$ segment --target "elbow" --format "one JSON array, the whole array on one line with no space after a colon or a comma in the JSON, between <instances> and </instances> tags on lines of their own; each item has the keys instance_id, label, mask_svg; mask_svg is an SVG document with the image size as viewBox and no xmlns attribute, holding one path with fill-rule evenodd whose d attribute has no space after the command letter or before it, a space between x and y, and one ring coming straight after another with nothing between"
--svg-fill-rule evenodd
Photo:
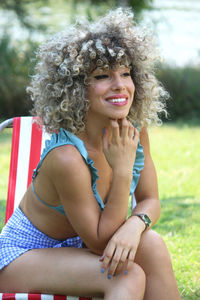
<instances>
[{"instance_id":1,"label":"elbow","mask_svg":"<svg viewBox=\"0 0 200 300\"><path fill-rule=\"evenodd\" d=\"M107 244L106 242L104 243L105 242L96 241L95 243L87 244L86 247L87 248L93 253L97 255L101 255L100 256L103 254L105 247L106 249Z\"/></svg>"},{"instance_id":2,"label":"elbow","mask_svg":"<svg viewBox=\"0 0 200 300\"><path fill-rule=\"evenodd\" d=\"M96 255L101 256L103 255L103 250L98 249L96 248L92 248L94 249L89 249L92 253Z\"/></svg>"}]
</instances>

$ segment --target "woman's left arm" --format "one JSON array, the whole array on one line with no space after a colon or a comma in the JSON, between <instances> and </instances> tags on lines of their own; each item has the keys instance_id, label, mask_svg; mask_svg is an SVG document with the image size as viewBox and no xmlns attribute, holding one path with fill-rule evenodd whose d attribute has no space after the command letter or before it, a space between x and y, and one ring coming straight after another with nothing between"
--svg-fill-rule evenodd
<instances>
[{"instance_id":1,"label":"woman's left arm","mask_svg":"<svg viewBox=\"0 0 200 300\"><path fill-rule=\"evenodd\" d=\"M158 192L158 188L157 177L155 167L151 155L150 150L150 146L148 132L146 128L142 128L140 135L140 143L142 144L145 158L144 163L144 168L141 172L140 178L139 182L135 191L135 196L137 204L133 210L131 215L140 214L145 214L149 217L151 221L153 226L159 218L161 209L160 204Z\"/></svg>"},{"instance_id":2,"label":"woman's left arm","mask_svg":"<svg viewBox=\"0 0 200 300\"><path fill-rule=\"evenodd\" d=\"M147 129L143 128L140 133L140 143L142 144L145 158L144 164L144 168L141 172L140 178L139 182L135 191L135 196L137 204L132 212L132 216L117 230L108 243L104 251L102 258L102 268L108 270L109 275L113 275L115 272L120 273L124 268L128 269L130 264L134 262L135 255L143 232L146 229L145 224L138 216L135 216L135 214L145 214L149 217L151 221L151 225L155 224L158 219L160 215L160 203L158 195L158 189L156 171L151 157L150 150L150 146L148 134Z\"/></svg>"}]
</instances>

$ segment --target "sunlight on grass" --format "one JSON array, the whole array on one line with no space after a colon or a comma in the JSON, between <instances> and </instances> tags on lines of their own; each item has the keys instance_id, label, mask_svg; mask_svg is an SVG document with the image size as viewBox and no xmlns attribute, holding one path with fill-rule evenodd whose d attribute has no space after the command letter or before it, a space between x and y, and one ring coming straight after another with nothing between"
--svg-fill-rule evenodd
<instances>
[{"instance_id":1,"label":"sunlight on grass","mask_svg":"<svg viewBox=\"0 0 200 300\"><path fill-rule=\"evenodd\" d=\"M162 210L162 214L160 219L154 227L163 237L170 251L179 288L183 299L200 299L200 242L200 149L200 127L190 127L185 125L181 127L169 125L165 125L161 127L154 127L150 129L151 152L157 171L159 184L159 188Z\"/></svg>"},{"instance_id":2,"label":"sunlight on grass","mask_svg":"<svg viewBox=\"0 0 200 300\"><path fill-rule=\"evenodd\" d=\"M161 127L152 127L149 131L152 156L157 170L162 211L161 218L153 228L162 235L170 251L177 280L182 299L192 299L190 300L200 299L200 224L200 131L200 127L190 126L164 125ZM10 145L11 139L10 129L0 134L0 223L0 231L4 223L5 203L7 192L7 183L9 168Z\"/></svg>"}]
</instances>

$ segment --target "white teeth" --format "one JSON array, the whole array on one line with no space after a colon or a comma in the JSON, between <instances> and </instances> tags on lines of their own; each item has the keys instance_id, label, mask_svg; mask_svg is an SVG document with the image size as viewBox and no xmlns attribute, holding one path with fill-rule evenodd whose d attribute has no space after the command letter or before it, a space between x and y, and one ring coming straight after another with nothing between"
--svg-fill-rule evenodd
<instances>
[{"instance_id":1,"label":"white teeth","mask_svg":"<svg viewBox=\"0 0 200 300\"><path fill-rule=\"evenodd\" d=\"M118 98L114 99L110 99L107 101L114 103L119 103L127 101L126 100L126 98Z\"/></svg>"}]
</instances>

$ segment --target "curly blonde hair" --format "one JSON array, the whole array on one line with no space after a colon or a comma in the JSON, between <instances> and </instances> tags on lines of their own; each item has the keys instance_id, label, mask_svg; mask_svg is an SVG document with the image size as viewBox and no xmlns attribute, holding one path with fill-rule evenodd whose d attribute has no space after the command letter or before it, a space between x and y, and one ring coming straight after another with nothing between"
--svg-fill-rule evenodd
<instances>
[{"instance_id":1,"label":"curly blonde hair","mask_svg":"<svg viewBox=\"0 0 200 300\"><path fill-rule=\"evenodd\" d=\"M133 12L129 9L118 8L118 9L111 11L95 22L91 23L87 21L78 22L64 31L57 34L44 44L40 46L37 55L38 61L36 67L36 75L33 75L31 85L27 89L34 103L33 113L40 117L48 132L54 132L64 128L76 134L85 128L86 117L89 106L86 91L89 76L94 69L99 68L104 69L112 68L119 64L131 67L131 76L135 86L135 91L134 100L128 116L129 121L141 127L146 126L152 122L158 123L160 120L159 113L166 112L165 107L165 100L168 95L156 78L154 74L154 67L158 57L154 41L151 35L137 26L133 19Z\"/></svg>"}]
</instances>

